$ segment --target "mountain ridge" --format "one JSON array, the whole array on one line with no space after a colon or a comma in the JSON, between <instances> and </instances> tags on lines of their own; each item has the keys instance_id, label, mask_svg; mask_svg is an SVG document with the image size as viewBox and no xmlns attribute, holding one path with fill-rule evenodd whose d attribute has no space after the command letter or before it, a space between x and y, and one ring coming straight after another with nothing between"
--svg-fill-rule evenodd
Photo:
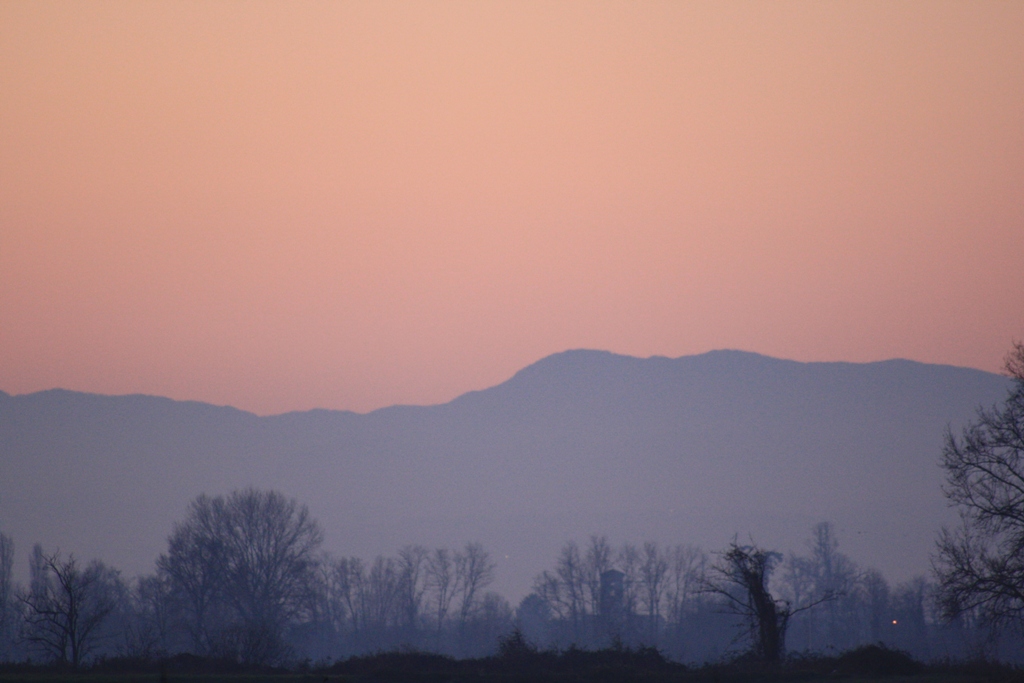
<instances>
[{"instance_id":1,"label":"mountain ridge","mask_svg":"<svg viewBox=\"0 0 1024 683\"><path fill-rule=\"evenodd\" d=\"M211 408L228 409L260 418L274 418L311 413L345 414L362 416L398 408L434 408L446 406L460 401L467 397L486 393L525 377L560 360L571 357L608 358L618 361L635 362L674 362L696 360L716 360L722 358L764 361L795 366L806 366L861 367L891 364L907 364L937 368L944 368L969 373L979 373L985 376L999 376L992 373L974 368L945 364L929 363L903 358L894 358L865 362L843 361L800 361L775 357L760 353L736 349L716 349L701 353L674 357L659 355L641 357L595 349L577 348L549 354L517 371L509 378L492 386L464 392L446 402L425 404L411 404L399 403L361 412L351 410L319 407L262 415L228 404L213 403L196 399L176 399L160 395L137 392L122 394L107 394L68 389L57 387L19 394L13 394L0 390L0 398L24 399L46 395L59 395L63 394L104 399L153 399L179 404L193 404Z\"/></svg>"},{"instance_id":2,"label":"mountain ridge","mask_svg":"<svg viewBox=\"0 0 1024 683\"><path fill-rule=\"evenodd\" d=\"M826 518L836 524L843 550L899 579L925 569L936 529L950 518L941 494L938 462L944 429L970 421L978 408L1004 399L1009 380L980 370L897 359L867 363L802 363L741 351L720 350L694 356L641 358L578 348L544 357L493 387L465 393L445 403L423 406L391 406L366 413L318 409L261 416L232 407L137 394L110 396L54 389L0 399L0 529L16 537L20 566L34 541L102 558L132 574L149 570L168 533L194 495L222 493L249 485L276 488L307 503L326 529L329 549L342 554L392 553L404 544L453 545L481 539L499 561L499 586L513 598L527 590L532 576L549 565L562 541L607 532L616 541L694 542L715 550L739 532L784 550L798 550L809 526Z\"/></svg>"},{"instance_id":3,"label":"mountain ridge","mask_svg":"<svg viewBox=\"0 0 1024 683\"><path fill-rule=\"evenodd\" d=\"M599 356L642 361L657 359L678 360L697 356L682 356L673 358L663 356L637 357L600 350L580 348L554 353L537 360L514 373L511 377L497 384L481 389L466 391L446 402L426 404L409 404L401 403L384 406L363 412L349 410L318 407L304 410L293 410L265 415L261 415L227 404L217 404L195 399L175 399L155 394L136 392L124 394L106 394L94 392L88 392L57 387L19 394L8 394L0 390L0 397L23 399L48 395L74 395L82 397L93 397L109 399L127 399L131 398L156 399L181 404L193 403L216 408L230 408L262 418L276 418L285 416L309 413L344 413L364 416L383 411L405 408L433 408L445 406L458 401L468 396L477 395L500 387L513 381L537 367L543 366L550 361L574 354L592 354ZM699 356L715 353L718 351L709 351Z\"/></svg>"}]
</instances>

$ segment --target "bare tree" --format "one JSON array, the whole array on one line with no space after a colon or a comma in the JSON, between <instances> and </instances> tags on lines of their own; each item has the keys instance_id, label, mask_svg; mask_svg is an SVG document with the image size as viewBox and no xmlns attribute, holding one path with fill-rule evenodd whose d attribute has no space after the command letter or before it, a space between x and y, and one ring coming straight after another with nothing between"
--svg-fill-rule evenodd
<instances>
[{"instance_id":1,"label":"bare tree","mask_svg":"<svg viewBox=\"0 0 1024 683\"><path fill-rule=\"evenodd\" d=\"M470 626L463 635L463 647L466 652L477 652L491 650L500 638L508 636L513 629L514 614L511 607L505 598L494 592L488 592L478 600L478 606L471 618Z\"/></svg>"},{"instance_id":2,"label":"bare tree","mask_svg":"<svg viewBox=\"0 0 1024 683\"><path fill-rule=\"evenodd\" d=\"M669 568L667 592L669 621L679 624L683 621L683 617L687 604L698 594L703 583L707 567L707 555L698 547L691 545L679 545L673 548L669 562Z\"/></svg>"},{"instance_id":3,"label":"bare tree","mask_svg":"<svg viewBox=\"0 0 1024 683\"><path fill-rule=\"evenodd\" d=\"M883 625L887 620L889 612L890 593L889 586L882 574L876 570L869 570L861 577L864 590L867 610L868 631L870 642L882 642L884 638L884 629Z\"/></svg>"},{"instance_id":4,"label":"bare tree","mask_svg":"<svg viewBox=\"0 0 1024 683\"><path fill-rule=\"evenodd\" d=\"M14 543L12 538L0 532L0 609L5 608L12 597L12 577L14 554ZM0 613L0 618L2 618L2 613Z\"/></svg>"},{"instance_id":5,"label":"bare tree","mask_svg":"<svg viewBox=\"0 0 1024 683\"><path fill-rule=\"evenodd\" d=\"M361 601L364 612L364 623L374 632L380 634L385 630L394 619L395 611L399 590L400 578L398 568L394 559L377 556L366 575L366 580L363 585L364 594Z\"/></svg>"},{"instance_id":6,"label":"bare tree","mask_svg":"<svg viewBox=\"0 0 1024 683\"><path fill-rule=\"evenodd\" d=\"M321 596L319 601L320 617L336 635L343 634L350 622L350 608L351 602L350 587L348 581L348 560L344 558L337 560L325 555L321 560L318 567L319 577L319 584Z\"/></svg>"},{"instance_id":7,"label":"bare tree","mask_svg":"<svg viewBox=\"0 0 1024 683\"><path fill-rule=\"evenodd\" d=\"M637 613L640 600L640 578L639 574L641 561L640 553L635 545L625 542L621 547L617 557L616 564L623 573L623 612L627 620L631 620Z\"/></svg>"},{"instance_id":8,"label":"bare tree","mask_svg":"<svg viewBox=\"0 0 1024 683\"><path fill-rule=\"evenodd\" d=\"M418 623L426 589L426 568L429 552L426 548L417 545L404 547L400 550L398 559L400 580L398 601L405 627L411 631L415 630Z\"/></svg>"},{"instance_id":9,"label":"bare tree","mask_svg":"<svg viewBox=\"0 0 1024 683\"><path fill-rule=\"evenodd\" d=\"M479 595L494 579L496 567L481 544L477 542L469 542L461 553L456 553L455 560L457 583L460 593L460 624L465 625L474 610Z\"/></svg>"},{"instance_id":10,"label":"bare tree","mask_svg":"<svg viewBox=\"0 0 1024 683\"><path fill-rule=\"evenodd\" d=\"M559 620L567 619L569 615L566 605L567 604L562 595L562 586L557 575L545 570L533 580L533 592L543 603L545 612L552 615Z\"/></svg>"},{"instance_id":11,"label":"bare tree","mask_svg":"<svg viewBox=\"0 0 1024 683\"><path fill-rule=\"evenodd\" d=\"M1006 360L1005 369L1014 381L1003 407L979 410L975 421L964 429L959 438L947 430L942 461L947 477L945 495L960 511L962 525L956 530L943 529L938 540L938 552L933 562L938 584L938 598L945 614L952 618L965 612L977 611L993 624L1024 622L1024 344L1016 342Z\"/></svg>"},{"instance_id":12,"label":"bare tree","mask_svg":"<svg viewBox=\"0 0 1024 683\"><path fill-rule=\"evenodd\" d=\"M793 603L797 608L812 602L822 605L824 611L826 646L841 647L840 637L841 623L849 620L840 618L839 609L839 599L851 593L858 578L857 566L844 554L838 551L839 543L834 534L830 522L820 522L812 529L812 536L808 544L811 554L806 568L810 570L812 582L812 592L801 600Z\"/></svg>"},{"instance_id":13,"label":"bare tree","mask_svg":"<svg viewBox=\"0 0 1024 683\"><path fill-rule=\"evenodd\" d=\"M559 595L564 605L564 609L572 627L573 639L578 642L582 634L582 625L586 608L586 601L584 591L585 577L583 563L577 544L570 541L565 544L560 553L556 567L556 573L560 587Z\"/></svg>"},{"instance_id":14,"label":"bare tree","mask_svg":"<svg viewBox=\"0 0 1024 683\"><path fill-rule=\"evenodd\" d=\"M338 598L340 605L337 611L339 615L343 611L348 617L350 627L353 633L357 633L365 629L364 620L366 612L363 602L365 575L363 564L359 558L342 558L335 563L331 572L332 588Z\"/></svg>"},{"instance_id":15,"label":"bare tree","mask_svg":"<svg viewBox=\"0 0 1024 683\"><path fill-rule=\"evenodd\" d=\"M810 558L791 553L783 565L782 578L783 591L786 598L792 605L802 605L814 600L815 592L815 573L814 561ZM813 611L808 611L795 623L791 625L794 630L793 636L799 638L803 649L810 650L814 647L813 638L816 632Z\"/></svg>"},{"instance_id":16,"label":"bare tree","mask_svg":"<svg viewBox=\"0 0 1024 683\"><path fill-rule=\"evenodd\" d=\"M583 562L583 574L589 602L589 614L598 614L600 610L601 592L601 575L613 567L613 550L606 537L592 535Z\"/></svg>"},{"instance_id":17,"label":"bare tree","mask_svg":"<svg viewBox=\"0 0 1024 683\"><path fill-rule=\"evenodd\" d=\"M133 591L133 600L135 607L134 618L127 624L125 636L128 646L125 650L144 658L157 654L167 654L171 647L171 586L166 576L151 575L137 578Z\"/></svg>"},{"instance_id":18,"label":"bare tree","mask_svg":"<svg viewBox=\"0 0 1024 683\"><path fill-rule=\"evenodd\" d=\"M912 652L923 659L930 659L926 613L927 605L932 602L932 587L921 575L895 587L890 598L890 607L892 611L895 645L901 649Z\"/></svg>"},{"instance_id":19,"label":"bare tree","mask_svg":"<svg viewBox=\"0 0 1024 683\"><path fill-rule=\"evenodd\" d=\"M276 642L255 645L259 647L275 647L288 621L307 608L315 575L318 551L323 539L323 532L305 507L277 492L248 489L234 492L225 499L215 499L215 508L219 510L219 530L225 546L226 594L248 628ZM267 661L262 654L253 652L248 661Z\"/></svg>"},{"instance_id":20,"label":"bare tree","mask_svg":"<svg viewBox=\"0 0 1024 683\"><path fill-rule=\"evenodd\" d=\"M173 586L187 598L196 645L201 651L229 647L235 656L249 663L267 663L285 655L283 634L288 622L309 611L316 585L318 553L324 535L306 507L276 491L250 489L212 498L204 495L193 500L186 521L176 526L169 540L169 552L158 561L158 567L170 577ZM219 637L231 637L213 643L210 625L212 614L229 608L234 624Z\"/></svg>"},{"instance_id":21,"label":"bare tree","mask_svg":"<svg viewBox=\"0 0 1024 683\"><path fill-rule=\"evenodd\" d=\"M1007 375L1019 382L1024 381L1024 342L1020 341L1014 341L1012 347L1004 359L1004 370Z\"/></svg>"},{"instance_id":22,"label":"bare tree","mask_svg":"<svg viewBox=\"0 0 1024 683\"><path fill-rule=\"evenodd\" d=\"M706 592L718 595L722 598L727 609L745 619L752 646L752 652L757 658L770 663L778 662L784 654L786 631L793 614L811 608L834 596L827 595L816 601L795 609L785 600L776 599L769 590L769 582L772 572L782 558L780 553L769 551L753 546L740 546L734 541L716 564L712 567L704 588Z\"/></svg>"},{"instance_id":23,"label":"bare tree","mask_svg":"<svg viewBox=\"0 0 1024 683\"><path fill-rule=\"evenodd\" d=\"M181 619L191 639L193 650L198 654L213 654L219 645L219 632L223 629L224 613L223 595L226 579L225 543L220 534L216 508L212 498L202 495L192 501L185 521L174 525L172 533L168 540L168 552L157 558L157 574L169 585L172 599L178 604Z\"/></svg>"},{"instance_id":24,"label":"bare tree","mask_svg":"<svg viewBox=\"0 0 1024 683\"><path fill-rule=\"evenodd\" d=\"M12 577L14 554L14 541L9 537L0 532L0 661L5 661L9 656L13 642L15 614L13 600L14 599Z\"/></svg>"},{"instance_id":25,"label":"bare tree","mask_svg":"<svg viewBox=\"0 0 1024 683\"><path fill-rule=\"evenodd\" d=\"M661 615L661 601L665 588L665 580L669 567L668 560L660 550L657 544L653 542L646 542L643 547L642 558L639 569L643 602L647 613L650 644L656 646L658 635L658 625Z\"/></svg>"},{"instance_id":26,"label":"bare tree","mask_svg":"<svg viewBox=\"0 0 1024 683\"><path fill-rule=\"evenodd\" d=\"M454 596L457 588L455 571L451 552L444 548L437 548L429 558L427 564L427 586L433 594L433 611L436 622L438 634L442 630Z\"/></svg>"},{"instance_id":27,"label":"bare tree","mask_svg":"<svg viewBox=\"0 0 1024 683\"><path fill-rule=\"evenodd\" d=\"M101 563L93 562L83 571L73 556L62 561L58 551L49 556L37 551L34 581L31 587L19 596L25 608L24 639L57 662L77 668L95 647L100 626L115 607L103 584L105 569Z\"/></svg>"}]
</instances>

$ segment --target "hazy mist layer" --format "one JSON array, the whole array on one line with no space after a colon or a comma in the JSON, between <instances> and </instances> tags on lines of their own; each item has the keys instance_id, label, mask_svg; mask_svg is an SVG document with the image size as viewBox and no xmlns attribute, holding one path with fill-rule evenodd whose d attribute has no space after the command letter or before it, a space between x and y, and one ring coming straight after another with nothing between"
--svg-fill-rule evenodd
<instances>
[{"instance_id":1,"label":"hazy mist layer","mask_svg":"<svg viewBox=\"0 0 1024 683\"><path fill-rule=\"evenodd\" d=\"M501 385L436 406L387 408L367 414L318 410L263 418L231 408L145 396L102 396L55 390L20 396L0 395L0 529L15 536L20 571L33 542L104 560L131 574L149 572L172 527L195 495L221 493L250 485L278 489L308 504L327 531L327 545L335 554L370 556L414 543L437 546L481 540L498 563L497 589L513 600L527 591L533 576L550 565L562 541L607 533L613 542L650 540L699 544L714 551L737 535L780 550L800 550L812 523L833 521L842 549L861 565L878 567L893 581L926 572L937 528L952 518L941 493L942 474L937 464L945 428L971 419L977 407L1004 399L1008 380L982 371L898 360L867 364L791 362L732 350L678 358L636 358L595 351L569 351L540 360Z\"/></svg>"}]
</instances>

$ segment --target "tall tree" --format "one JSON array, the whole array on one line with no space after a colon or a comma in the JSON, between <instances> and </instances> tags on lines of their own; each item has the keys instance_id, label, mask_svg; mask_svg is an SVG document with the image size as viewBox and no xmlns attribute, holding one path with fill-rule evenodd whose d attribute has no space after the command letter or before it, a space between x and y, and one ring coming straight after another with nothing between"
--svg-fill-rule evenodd
<instances>
[{"instance_id":1,"label":"tall tree","mask_svg":"<svg viewBox=\"0 0 1024 683\"><path fill-rule=\"evenodd\" d=\"M362 586L364 594L361 600L364 612L363 622L373 633L380 635L394 621L400 586L399 570L394 559L377 556L369 568Z\"/></svg>"},{"instance_id":2,"label":"tall tree","mask_svg":"<svg viewBox=\"0 0 1024 683\"><path fill-rule=\"evenodd\" d=\"M618 569L623 572L623 611L627 624L631 623L638 612L638 606L640 602L640 589L641 585L640 574L641 556L636 546L627 542L622 545L619 551L616 562Z\"/></svg>"},{"instance_id":3,"label":"tall tree","mask_svg":"<svg viewBox=\"0 0 1024 683\"><path fill-rule=\"evenodd\" d=\"M209 623L211 612L228 608L234 620L232 643L219 643L221 647L231 646L234 655L247 662L265 663L280 659L286 652L283 637L287 624L309 609L317 586L318 551L324 535L306 507L278 492L250 488L223 496L210 497L203 495L194 500L185 521L176 526L169 540L168 554L158 562L177 589L187 595L199 645L205 647L217 644L201 642L203 638L210 638Z\"/></svg>"},{"instance_id":4,"label":"tall tree","mask_svg":"<svg viewBox=\"0 0 1024 683\"><path fill-rule=\"evenodd\" d=\"M330 588L337 597L338 607L337 613L347 613L349 625L353 634L357 634L365 629L364 618L367 611L364 604L364 593L365 573L363 563L359 558L343 558L335 562L330 576L331 580Z\"/></svg>"},{"instance_id":5,"label":"tall tree","mask_svg":"<svg viewBox=\"0 0 1024 683\"><path fill-rule=\"evenodd\" d=\"M811 538L808 544L811 554L809 558L809 567L813 581L813 592L802 601L794 601L794 605L799 607L808 602L817 602L822 605L817 611L822 611L825 623L824 634L824 646L841 650L847 643L841 642L843 626L848 624L850 620L847 615L840 615L840 599L852 593L858 578L858 571L854 562L848 556L838 551L839 543L829 522L820 522L813 528Z\"/></svg>"},{"instance_id":6,"label":"tall tree","mask_svg":"<svg viewBox=\"0 0 1024 683\"><path fill-rule=\"evenodd\" d=\"M688 603L697 595L707 570L707 556L699 547L691 545L677 545L672 550L669 562L669 568L667 592L668 606L668 619L678 627L682 624Z\"/></svg>"},{"instance_id":7,"label":"tall tree","mask_svg":"<svg viewBox=\"0 0 1024 683\"><path fill-rule=\"evenodd\" d=\"M419 621L426 588L425 581L427 560L430 552L422 546L404 546L399 552L398 560L400 580L398 601L404 627L410 632L415 631Z\"/></svg>"},{"instance_id":8,"label":"tall tree","mask_svg":"<svg viewBox=\"0 0 1024 683\"><path fill-rule=\"evenodd\" d=\"M93 650L96 645L100 626L116 606L103 582L108 570L100 563L95 561L83 570L72 555L62 561L59 552L48 555L37 552L34 580L30 588L19 596L25 608L24 639L57 662L77 668Z\"/></svg>"},{"instance_id":9,"label":"tall tree","mask_svg":"<svg viewBox=\"0 0 1024 683\"><path fill-rule=\"evenodd\" d=\"M201 495L191 502L185 521L175 524L168 540L168 551L157 559L158 574L169 586L195 653L205 655L214 654L220 645L220 632L224 625L225 607L223 597L226 579L225 543L220 533L216 509L212 498Z\"/></svg>"},{"instance_id":10,"label":"tall tree","mask_svg":"<svg viewBox=\"0 0 1024 683\"><path fill-rule=\"evenodd\" d=\"M465 625L472 614L483 590L494 580L496 565L491 560L489 554L479 542L469 542L465 547L463 551L456 554L455 562L460 592L460 624Z\"/></svg>"},{"instance_id":11,"label":"tall tree","mask_svg":"<svg viewBox=\"0 0 1024 683\"><path fill-rule=\"evenodd\" d=\"M780 660L785 648L785 636L791 614L788 602L775 599L769 591L768 584L772 572L782 556L778 553L751 546L740 546L735 541L712 567L705 588L707 592L716 594L723 598L728 609L743 618L746 622L751 642L752 654L765 661L776 662Z\"/></svg>"},{"instance_id":12,"label":"tall tree","mask_svg":"<svg viewBox=\"0 0 1024 683\"><path fill-rule=\"evenodd\" d=\"M14 541L8 536L0 532L0 661L5 661L10 655L13 644L15 613L13 601L14 596L12 576L14 555Z\"/></svg>"},{"instance_id":13,"label":"tall tree","mask_svg":"<svg viewBox=\"0 0 1024 683\"><path fill-rule=\"evenodd\" d=\"M646 609L648 620L649 642L652 646L657 644L658 634L658 626L661 615L661 600L665 590L665 580L669 567L668 559L655 542L646 542L643 547L640 568L640 579L643 603Z\"/></svg>"},{"instance_id":14,"label":"tall tree","mask_svg":"<svg viewBox=\"0 0 1024 683\"><path fill-rule=\"evenodd\" d=\"M1005 369L1014 382L1003 406L979 410L975 421L963 429L959 437L947 431L941 462L947 474L946 496L960 510L961 524L956 530L942 529L933 568L938 580L938 598L945 614L950 618L975 609L994 625L1024 622L1024 344L1017 341L1006 358Z\"/></svg>"},{"instance_id":15,"label":"tall tree","mask_svg":"<svg viewBox=\"0 0 1024 683\"><path fill-rule=\"evenodd\" d=\"M155 655L165 655L171 651L171 597L169 580L159 575L139 576L133 588L134 617L125 636L134 644L128 649L134 651L143 658Z\"/></svg>"},{"instance_id":16,"label":"tall tree","mask_svg":"<svg viewBox=\"0 0 1024 683\"><path fill-rule=\"evenodd\" d=\"M563 547L559 556L556 568L556 573L560 587L559 593L572 628L572 634L574 642L579 642L582 636L582 629L586 606L586 602L584 590L585 578L583 562L578 546L575 542L569 541Z\"/></svg>"},{"instance_id":17,"label":"tall tree","mask_svg":"<svg viewBox=\"0 0 1024 683\"><path fill-rule=\"evenodd\" d=\"M600 610L601 592L601 575L612 568L613 562L613 550L605 536L592 535L583 562L583 571L589 604L588 608L590 614L598 614Z\"/></svg>"},{"instance_id":18,"label":"tall tree","mask_svg":"<svg viewBox=\"0 0 1024 683\"><path fill-rule=\"evenodd\" d=\"M890 590L887 582L880 572L876 570L869 570L863 575L862 579L865 595L867 611L868 631L870 642L883 642L886 633L885 628L890 612Z\"/></svg>"},{"instance_id":19,"label":"tall tree","mask_svg":"<svg viewBox=\"0 0 1024 683\"><path fill-rule=\"evenodd\" d=\"M833 599L833 595L824 595L817 600L794 609L789 601L775 598L769 590L770 576L782 558L782 554L753 546L740 546L734 541L716 564L712 566L705 584L704 591L721 596L728 610L742 617L746 623L751 643L751 651L757 658L770 663L779 662L785 651L785 638L790 619L794 614L812 608L824 601Z\"/></svg>"},{"instance_id":20,"label":"tall tree","mask_svg":"<svg viewBox=\"0 0 1024 683\"><path fill-rule=\"evenodd\" d=\"M432 593L433 599L433 615L435 619L438 635L442 630L457 588L455 569L451 552L445 548L438 548L429 557L427 563L427 584Z\"/></svg>"}]
</instances>

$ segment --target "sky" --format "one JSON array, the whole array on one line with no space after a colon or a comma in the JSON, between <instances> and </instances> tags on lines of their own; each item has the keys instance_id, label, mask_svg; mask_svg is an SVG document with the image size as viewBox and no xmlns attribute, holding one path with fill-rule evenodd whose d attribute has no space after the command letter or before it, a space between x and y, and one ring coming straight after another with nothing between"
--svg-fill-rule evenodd
<instances>
[{"instance_id":1,"label":"sky","mask_svg":"<svg viewBox=\"0 0 1024 683\"><path fill-rule=\"evenodd\" d=\"M803 361L870 361L898 357L998 371L1012 339L1024 338L1024 3L1008 2L322 2L18 2L0 1L0 390L16 394L56 387L109 394L144 393L237 406L263 415L317 407L365 411L397 403L431 404L498 383L540 357L573 347L637 355L679 356L730 347Z\"/></svg>"}]
</instances>

